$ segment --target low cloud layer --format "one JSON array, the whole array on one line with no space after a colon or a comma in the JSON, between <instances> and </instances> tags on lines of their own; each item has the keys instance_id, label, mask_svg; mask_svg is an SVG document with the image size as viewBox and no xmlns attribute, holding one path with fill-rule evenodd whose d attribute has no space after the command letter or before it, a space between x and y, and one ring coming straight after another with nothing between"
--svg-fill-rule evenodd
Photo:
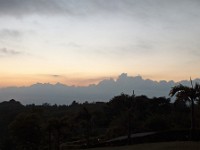
<instances>
[{"instance_id":1,"label":"low cloud layer","mask_svg":"<svg viewBox=\"0 0 200 150\"><path fill-rule=\"evenodd\" d=\"M53 104L69 104L75 100L79 102L83 102L87 101L91 102L96 101L108 101L115 96L123 93L131 95L134 89L135 95L146 95L149 97L163 97L161 96L169 97L168 94L171 88L175 85L180 83L185 85L190 86L190 81L181 81L177 83L173 81L161 81L159 82L147 79L147 81L140 76L131 77L124 73L115 80L111 79L107 80L103 80L96 85L90 85L86 87L81 87L69 86L58 83L54 85L50 84L46 84L38 83L33 85L29 87L13 87L0 89L0 100L3 101L12 99L12 98L22 102L24 104L29 104L33 103L38 104L48 103ZM200 84L200 79L195 79L194 82L199 82Z\"/></svg>"}]
</instances>

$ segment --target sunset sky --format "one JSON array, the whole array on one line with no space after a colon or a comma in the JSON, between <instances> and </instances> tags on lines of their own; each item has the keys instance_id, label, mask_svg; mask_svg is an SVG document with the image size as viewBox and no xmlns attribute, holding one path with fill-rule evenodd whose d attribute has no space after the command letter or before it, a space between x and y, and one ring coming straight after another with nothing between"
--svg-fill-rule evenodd
<instances>
[{"instance_id":1,"label":"sunset sky","mask_svg":"<svg viewBox=\"0 0 200 150\"><path fill-rule=\"evenodd\" d=\"M55 83L59 82L69 85L76 85L80 86L95 83L107 78L115 78L119 75L124 72L134 76L140 75L146 79L158 80L173 80L177 81L192 78L200 78L200 0L96 0L0 0L0 87L17 86L27 86L38 82L43 83Z\"/></svg>"}]
</instances>

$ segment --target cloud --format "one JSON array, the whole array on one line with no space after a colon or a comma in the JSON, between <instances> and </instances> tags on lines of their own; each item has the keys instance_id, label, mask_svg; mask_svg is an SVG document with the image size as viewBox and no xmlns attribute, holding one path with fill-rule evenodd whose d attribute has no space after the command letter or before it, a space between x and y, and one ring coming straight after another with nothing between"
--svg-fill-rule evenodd
<instances>
[{"instance_id":1,"label":"cloud","mask_svg":"<svg viewBox=\"0 0 200 150\"><path fill-rule=\"evenodd\" d=\"M10 39L10 37L13 38L17 38L22 36L23 35L22 32L21 32L17 30L6 29L2 29L1 31L0 29L0 37L3 38L9 37Z\"/></svg>"},{"instance_id":2,"label":"cloud","mask_svg":"<svg viewBox=\"0 0 200 150\"><path fill-rule=\"evenodd\" d=\"M53 74L39 74L39 76L49 77L58 78L65 77L63 75Z\"/></svg>"},{"instance_id":3,"label":"cloud","mask_svg":"<svg viewBox=\"0 0 200 150\"><path fill-rule=\"evenodd\" d=\"M93 10L94 12L96 9L96 5L97 3L102 4L102 3L90 1L91 0L84 0L86 1L78 0L27 0L29 1L25 0L0 0L0 14L2 15L21 16L33 14L45 14L49 15L56 14L61 14L65 13L66 14L70 14L77 15L85 12L85 13L89 12Z\"/></svg>"},{"instance_id":4,"label":"cloud","mask_svg":"<svg viewBox=\"0 0 200 150\"><path fill-rule=\"evenodd\" d=\"M112 79L105 79L95 85L95 84L83 87L69 86L60 83L54 84L44 83L38 83L33 85L29 87L16 87L6 88L0 89L0 98L2 101L9 100L13 98L20 101L25 104L29 104L33 103L38 104L46 103L57 104L69 104L75 100L79 102L90 101L88 102L99 101L108 101L115 96L121 94L122 92L131 95L134 89L135 95L146 95L149 97L154 97L154 96L158 97L162 96L169 97L169 92L172 87L177 84L181 83L184 85L190 86L190 81L182 81L178 82L170 81L169 82L165 81L161 81L159 82L147 79L146 80L139 76L129 76L125 73L122 73L116 80ZM200 79L195 79L194 82L199 82L200 84Z\"/></svg>"},{"instance_id":5,"label":"cloud","mask_svg":"<svg viewBox=\"0 0 200 150\"><path fill-rule=\"evenodd\" d=\"M0 54L1 58L3 56L13 56L23 54L22 52L10 49L4 48L0 48Z\"/></svg>"},{"instance_id":6,"label":"cloud","mask_svg":"<svg viewBox=\"0 0 200 150\"><path fill-rule=\"evenodd\" d=\"M50 15L61 14L73 16L97 15L107 14L106 15L111 14L115 16L119 14L119 15L123 14L127 16L136 16L138 19L143 20L151 19L152 16L160 19L164 20L172 18L177 19L177 18L182 19L176 14L180 13L196 15L199 14L194 10L197 10L200 2L197 0L182 0L181 2L178 0L161 1L159 0L113 0L66 0L0 0L0 15L19 16L23 16L35 14L44 15ZM163 15L165 16L163 19Z\"/></svg>"},{"instance_id":7,"label":"cloud","mask_svg":"<svg viewBox=\"0 0 200 150\"><path fill-rule=\"evenodd\" d=\"M0 14L2 15L17 16L21 16L33 14L53 14L58 12L62 10L61 8L60 10L59 3L55 0L20 0L0 0Z\"/></svg>"},{"instance_id":8,"label":"cloud","mask_svg":"<svg viewBox=\"0 0 200 150\"><path fill-rule=\"evenodd\" d=\"M52 77L56 78L63 77L61 75L51 75Z\"/></svg>"}]
</instances>

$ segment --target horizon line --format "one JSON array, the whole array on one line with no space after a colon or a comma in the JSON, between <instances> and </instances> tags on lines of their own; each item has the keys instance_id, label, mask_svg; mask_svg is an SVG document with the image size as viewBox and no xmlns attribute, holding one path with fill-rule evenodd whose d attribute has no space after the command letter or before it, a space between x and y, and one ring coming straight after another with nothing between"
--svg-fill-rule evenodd
<instances>
[{"instance_id":1,"label":"horizon line","mask_svg":"<svg viewBox=\"0 0 200 150\"><path fill-rule=\"evenodd\" d=\"M28 85L24 85L18 86L17 85L3 86L0 85L0 89L13 88L17 88L30 87L38 84L43 85L53 85L53 86L61 84L60 85L71 87L84 87L95 86L99 85L102 81L106 81L113 80L115 82L117 82L120 77L124 75L127 78L134 78L132 79L139 77L143 80L146 81L150 80L151 81L159 83L161 82L165 82L169 83L170 82L175 82L173 83L178 84L179 82L188 81L188 83L191 79L191 77L187 80L185 79L184 81L183 79L181 80L176 81L172 79L170 80L160 79L162 80L156 80L148 78L145 78L141 75L129 76L128 73L122 73L116 77L105 77L105 79L99 80L99 81L95 83L91 83L84 85L73 84L69 84L61 82L57 81L59 82L36 82ZM200 78L196 78L192 79L192 81L196 80L200 80Z\"/></svg>"}]
</instances>

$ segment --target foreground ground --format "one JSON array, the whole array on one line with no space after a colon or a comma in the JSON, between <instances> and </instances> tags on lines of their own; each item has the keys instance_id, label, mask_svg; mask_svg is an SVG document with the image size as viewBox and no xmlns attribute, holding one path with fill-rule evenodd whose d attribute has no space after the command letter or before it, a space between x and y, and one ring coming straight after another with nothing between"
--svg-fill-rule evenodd
<instances>
[{"instance_id":1,"label":"foreground ground","mask_svg":"<svg viewBox=\"0 0 200 150\"><path fill-rule=\"evenodd\" d=\"M200 142L166 142L164 143L154 143L140 144L128 146L114 147L98 148L93 148L88 150L200 150Z\"/></svg>"}]
</instances>

